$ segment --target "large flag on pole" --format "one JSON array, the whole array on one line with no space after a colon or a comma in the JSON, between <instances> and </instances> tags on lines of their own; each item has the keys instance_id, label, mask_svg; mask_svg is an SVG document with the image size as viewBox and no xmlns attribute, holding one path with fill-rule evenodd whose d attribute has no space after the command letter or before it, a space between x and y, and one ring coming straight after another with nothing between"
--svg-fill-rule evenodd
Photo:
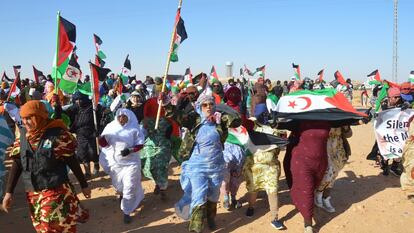
<instances>
[{"instance_id":1,"label":"large flag on pole","mask_svg":"<svg viewBox=\"0 0 414 233\"><path fill-rule=\"evenodd\" d=\"M321 90L313 90L315 91L304 90L293 92L280 98L276 108L276 117L298 120L318 120L335 121L351 119L360 119L367 116L367 115L354 109L344 95L334 89L325 89Z\"/></svg>"},{"instance_id":2,"label":"large flag on pole","mask_svg":"<svg viewBox=\"0 0 414 233\"><path fill-rule=\"evenodd\" d=\"M128 83L130 74L131 72L131 64L129 59L129 55L127 55L126 59L125 59L123 68L121 69L121 73L119 75L122 81L122 84L125 85Z\"/></svg>"},{"instance_id":3,"label":"large flag on pole","mask_svg":"<svg viewBox=\"0 0 414 233\"><path fill-rule=\"evenodd\" d=\"M58 12L58 28L57 45L57 49L54 62L52 76L55 80L62 78L69 64L70 59L73 51L75 47L76 37L76 26L67 20L60 16Z\"/></svg>"},{"instance_id":4,"label":"large flag on pole","mask_svg":"<svg viewBox=\"0 0 414 233\"><path fill-rule=\"evenodd\" d=\"M177 11L176 19L175 23L176 27L174 36L174 40L173 49L170 57L170 61L173 62L177 62L178 60L178 56L177 52L180 45L188 36L185 28L184 22L180 15L181 8L179 7Z\"/></svg>"},{"instance_id":5,"label":"large flag on pole","mask_svg":"<svg viewBox=\"0 0 414 233\"><path fill-rule=\"evenodd\" d=\"M45 76L42 71L41 71L37 69L36 69L34 65L32 65L34 74L34 79L37 84L39 84L39 79L41 76L45 77Z\"/></svg>"},{"instance_id":6,"label":"large flag on pole","mask_svg":"<svg viewBox=\"0 0 414 233\"><path fill-rule=\"evenodd\" d=\"M292 63L292 67L294 70L294 75L296 79L296 80L300 80L301 79L300 66L298 65L294 65L296 64Z\"/></svg>"}]
</instances>

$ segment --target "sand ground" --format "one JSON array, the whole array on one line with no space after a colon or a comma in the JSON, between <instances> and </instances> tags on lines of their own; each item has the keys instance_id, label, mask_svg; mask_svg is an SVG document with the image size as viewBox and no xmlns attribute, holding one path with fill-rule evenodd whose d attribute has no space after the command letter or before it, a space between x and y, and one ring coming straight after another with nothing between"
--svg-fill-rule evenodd
<instances>
[{"instance_id":1,"label":"sand ground","mask_svg":"<svg viewBox=\"0 0 414 233\"><path fill-rule=\"evenodd\" d=\"M350 141L352 154L346 166L340 173L332 192L333 204L338 212L330 214L319 209L315 208L315 229L321 233L341 232L370 233L378 232L387 233L407 233L414 232L414 204L407 200L400 189L399 178L392 175L383 176L374 161L369 161L365 159L374 142L373 128L372 124L353 127L354 134ZM90 181L92 189L92 199L86 200L80 195L83 204L90 209L91 215L89 222L78 226L78 232L86 233L151 232L161 232L176 233L187 232L187 223L178 218L174 212L173 205L181 197L182 193L179 182L180 169L177 165L172 165L169 178L170 184L167 201L161 201L159 197L152 194L155 185L150 180L144 180L142 184L145 190L145 198L140 208L135 212L132 223L128 225L123 224L122 215L115 191L111 186L110 177L103 175ZM219 205L216 221L218 228L215 232L259 232L264 233L277 231L270 226L270 218L266 196L261 192L258 199L255 215L251 219L244 216L248 204L244 201L242 208L229 212ZM29 232L35 232L32 228L27 205L23 191L23 185L20 181L15 193L13 207L9 213L0 212L0 233ZM302 218L292 204L283 173L280 179L279 199L280 203L279 216L288 229L284 232L303 232ZM239 192L239 197L245 200L246 189L243 183ZM282 161L285 152L281 152L279 159ZM78 189L78 183L74 182ZM204 232L209 232L206 228Z\"/></svg>"}]
</instances>

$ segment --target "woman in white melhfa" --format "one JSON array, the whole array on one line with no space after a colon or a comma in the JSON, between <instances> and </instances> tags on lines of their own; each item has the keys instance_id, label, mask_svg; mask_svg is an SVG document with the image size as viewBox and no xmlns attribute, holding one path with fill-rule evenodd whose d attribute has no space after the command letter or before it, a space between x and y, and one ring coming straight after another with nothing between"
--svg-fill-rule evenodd
<instances>
[{"instance_id":1,"label":"woman in white melhfa","mask_svg":"<svg viewBox=\"0 0 414 233\"><path fill-rule=\"evenodd\" d=\"M116 113L116 118L106 126L99 139L99 143L102 148L102 151L100 155L100 163L106 173L110 175L114 187L120 194L121 201L120 206L124 214L124 223L129 224L131 220L130 214L136 209L144 197L144 193L141 184L141 170L140 157L138 151L143 148L144 140L144 134L133 112L127 109L119 109Z\"/></svg>"}]
</instances>

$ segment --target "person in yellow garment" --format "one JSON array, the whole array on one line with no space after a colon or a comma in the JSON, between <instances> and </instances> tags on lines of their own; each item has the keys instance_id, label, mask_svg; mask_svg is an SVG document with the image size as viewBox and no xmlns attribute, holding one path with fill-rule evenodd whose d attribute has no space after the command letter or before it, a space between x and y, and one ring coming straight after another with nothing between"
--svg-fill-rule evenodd
<instances>
[{"instance_id":1,"label":"person in yellow garment","mask_svg":"<svg viewBox=\"0 0 414 233\"><path fill-rule=\"evenodd\" d=\"M402 159L403 172L400 177L400 181L402 190L404 191L408 199L412 201L414 204L414 125L412 121L414 118L413 116L409 121L409 133L410 137L407 140L403 150Z\"/></svg>"}]
</instances>

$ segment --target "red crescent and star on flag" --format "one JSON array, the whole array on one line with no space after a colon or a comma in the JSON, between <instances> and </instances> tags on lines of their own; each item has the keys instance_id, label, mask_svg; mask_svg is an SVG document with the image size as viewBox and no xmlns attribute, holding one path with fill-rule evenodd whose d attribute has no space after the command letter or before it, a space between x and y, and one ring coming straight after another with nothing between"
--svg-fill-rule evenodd
<instances>
[{"instance_id":1,"label":"red crescent and star on flag","mask_svg":"<svg viewBox=\"0 0 414 233\"><path fill-rule=\"evenodd\" d=\"M288 107L292 107L290 108L295 109L295 107L300 106L295 102L299 101L297 102L303 102L298 100L304 100L306 101L306 105L302 108L298 109L301 110L305 110L309 108L311 106L312 102L310 98L305 96L302 96L298 97L292 101L287 101L289 102Z\"/></svg>"}]
</instances>

